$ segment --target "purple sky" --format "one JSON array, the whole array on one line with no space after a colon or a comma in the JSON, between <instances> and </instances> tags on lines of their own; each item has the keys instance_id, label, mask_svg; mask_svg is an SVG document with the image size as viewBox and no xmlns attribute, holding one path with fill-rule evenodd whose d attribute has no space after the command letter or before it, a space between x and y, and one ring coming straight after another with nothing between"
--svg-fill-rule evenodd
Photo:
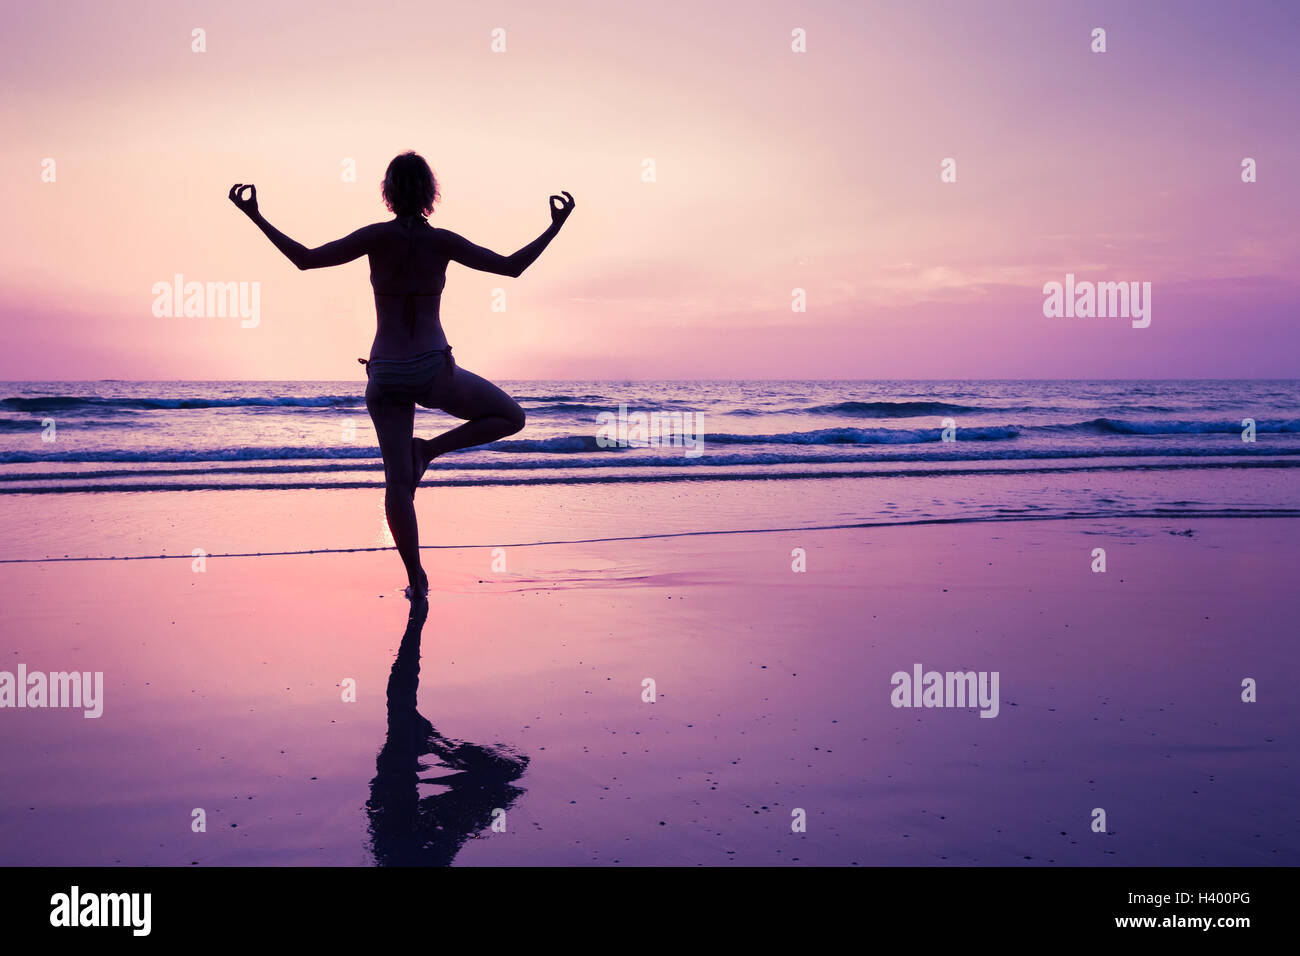
<instances>
[{"instance_id":1,"label":"purple sky","mask_svg":"<svg viewBox=\"0 0 1300 956\"><path fill-rule=\"evenodd\" d=\"M522 280L499 279L452 266L443 303L446 331L464 365L495 378L1275 377L1300 375L1300 244L1298 3L841 2L485 3L449 10L430 5L315 2L289 8L232 0L222 3L139 2L130 17L99 3L29 4L11 10L0 42L2 191L8 222L0 258L0 378L338 379L356 377L375 322L364 260L324 272L298 273L224 198L231 182L256 181L266 217L294 238L313 246L388 216L376 193L387 160L406 147L424 153L442 180L444 200L432 221L509 253L545 228L547 194L568 188L579 205L564 233ZM1081 280L1151 282L1152 326L1135 330L1126 319L1044 318L1042 286L1071 272ZM179 272L189 281L259 283L259 324L242 329L238 317L155 317L153 287ZM1256 159L1258 182L1241 182L1242 158ZM1090 52L1093 28L1106 29L1107 53ZM957 182L940 182L940 163L955 158ZM793 29L807 30L807 53L791 51ZM791 311L792 289L806 289L807 312ZM193 28L206 30L206 53L191 52ZM492 53L492 29L505 29L506 52ZM506 312L492 312L493 289L506 289ZM42 160L54 159L56 181L42 182ZM656 181L643 182L643 160L654 160ZM340 176L346 160L355 161L355 183Z\"/></svg>"}]
</instances>

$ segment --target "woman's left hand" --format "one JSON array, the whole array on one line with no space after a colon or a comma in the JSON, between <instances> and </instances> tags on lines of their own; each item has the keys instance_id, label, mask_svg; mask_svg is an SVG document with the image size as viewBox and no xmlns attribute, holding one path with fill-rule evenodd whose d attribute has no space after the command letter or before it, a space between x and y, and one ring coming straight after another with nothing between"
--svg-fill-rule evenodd
<instances>
[{"instance_id":1,"label":"woman's left hand","mask_svg":"<svg viewBox=\"0 0 1300 956\"><path fill-rule=\"evenodd\" d=\"M256 188L253 184L234 184L229 193L229 198L242 212L251 217L258 214L258 208ZM246 190L250 192L249 197L244 198L242 194Z\"/></svg>"}]
</instances>

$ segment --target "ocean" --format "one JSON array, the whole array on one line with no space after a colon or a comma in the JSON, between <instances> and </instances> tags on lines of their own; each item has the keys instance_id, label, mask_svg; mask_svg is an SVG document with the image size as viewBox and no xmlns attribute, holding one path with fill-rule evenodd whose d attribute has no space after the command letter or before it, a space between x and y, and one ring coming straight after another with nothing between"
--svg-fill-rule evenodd
<instances>
[{"instance_id":1,"label":"ocean","mask_svg":"<svg viewBox=\"0 0 1300 956\"><path fill-rule=\"evenodd\" d=\"M526 408L526 429L510 439L441 457L425 477L425 485L581 484L763 479L887 478L1077 472L1080 481L1054 481L1039 498L1021 492L1014 501L947 496L908 507L910 518L950 518L993 507L1002 518L1021 509L1059 515L1125 513L1156 509L1287 513L1300 506L1290 468L1300 465L1300 381L710 381L706 382L506 381L500 384ZM0 382L0 493L68 493L381 487L382 478L374 432L364 407L361 382ZM1233 484L1233 500L1190 499L1170 475L1186 470L1257 470L1258 479ZM417 409L416 433L427 436L457 423L443 413ZM652 430L637 432L637 413L644 415Z\"/></svg>"}]
</instances>

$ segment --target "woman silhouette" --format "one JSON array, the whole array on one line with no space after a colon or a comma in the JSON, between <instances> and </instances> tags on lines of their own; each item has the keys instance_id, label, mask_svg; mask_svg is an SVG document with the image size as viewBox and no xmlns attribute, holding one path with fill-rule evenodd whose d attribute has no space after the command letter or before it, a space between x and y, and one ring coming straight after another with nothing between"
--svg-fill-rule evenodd
<instances>
[{"instance_id":1,"label":"woman silhouette","mask_svg":"<svg viewBox=\"0 0 1300 956\"><path fill-rule=\"evenodd\" d=\"M259 212L255 185L235 184L228 197L301 270L340 265L368 255L378 324L369 360L360 360L367 368L366 405L376 430L385 471L385 509L390 531L406 569L411 601L426 600L429 582L420 564L414 492L431 460L450 451L491 442L522 430L526 415L516 401L491 382L455 364L441 324L439 304L449 262L455 261L476 270L517 277L540 256L572 212L575 203L570 193L550 196L551 224L537 239L506 257L426 222L439 196L437 182L426 160L412 151L393 158L382 183L382 198L396 218L364 227L341 239L310 250L277 230ZM465 420L462 424L429 440L413 437L414 407L417 403Z\"/></svg>"}]
</instances>

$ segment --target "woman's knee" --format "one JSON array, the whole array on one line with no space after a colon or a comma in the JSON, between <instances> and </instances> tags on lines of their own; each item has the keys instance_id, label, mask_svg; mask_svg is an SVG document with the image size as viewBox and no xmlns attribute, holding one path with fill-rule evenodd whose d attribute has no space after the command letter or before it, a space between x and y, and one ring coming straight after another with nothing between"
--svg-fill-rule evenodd
<instances>
[{"instance_id":1,"label":"woman's knee","mask_svg":"<svg viewBox=\"0 0 1300 956\"><path fill-rule=\"evenodd\" d=\"M386 492L390 494L409 495L415 484L413 462L408 451L406 456L396 453L385 456L384 467Z\"/></svg>"},{"instance_id":2,"label":"woman's knee","mask_svg":"<svg viewBox=\"0 0 1300 956\"><path fill-rule=\"evenodd\" d=\"M403 506L411 500L414 483L414 474L397 474L387 473L386 477L385 490L385 501L386 507L390 508L395 505Z\"/></svg>"},{"instance_id":3,"label":"woman's knee","mask_svg":"<svg viewBox=\"0 0 1300 956\"><path fill-rule=\"evenodd\" d=\"M526 414L523 408L516 402L512 402L512 409L506 418L511 427L510 435L519 432L525 427L526 421Z\"/></svg>"}]
</instances>

